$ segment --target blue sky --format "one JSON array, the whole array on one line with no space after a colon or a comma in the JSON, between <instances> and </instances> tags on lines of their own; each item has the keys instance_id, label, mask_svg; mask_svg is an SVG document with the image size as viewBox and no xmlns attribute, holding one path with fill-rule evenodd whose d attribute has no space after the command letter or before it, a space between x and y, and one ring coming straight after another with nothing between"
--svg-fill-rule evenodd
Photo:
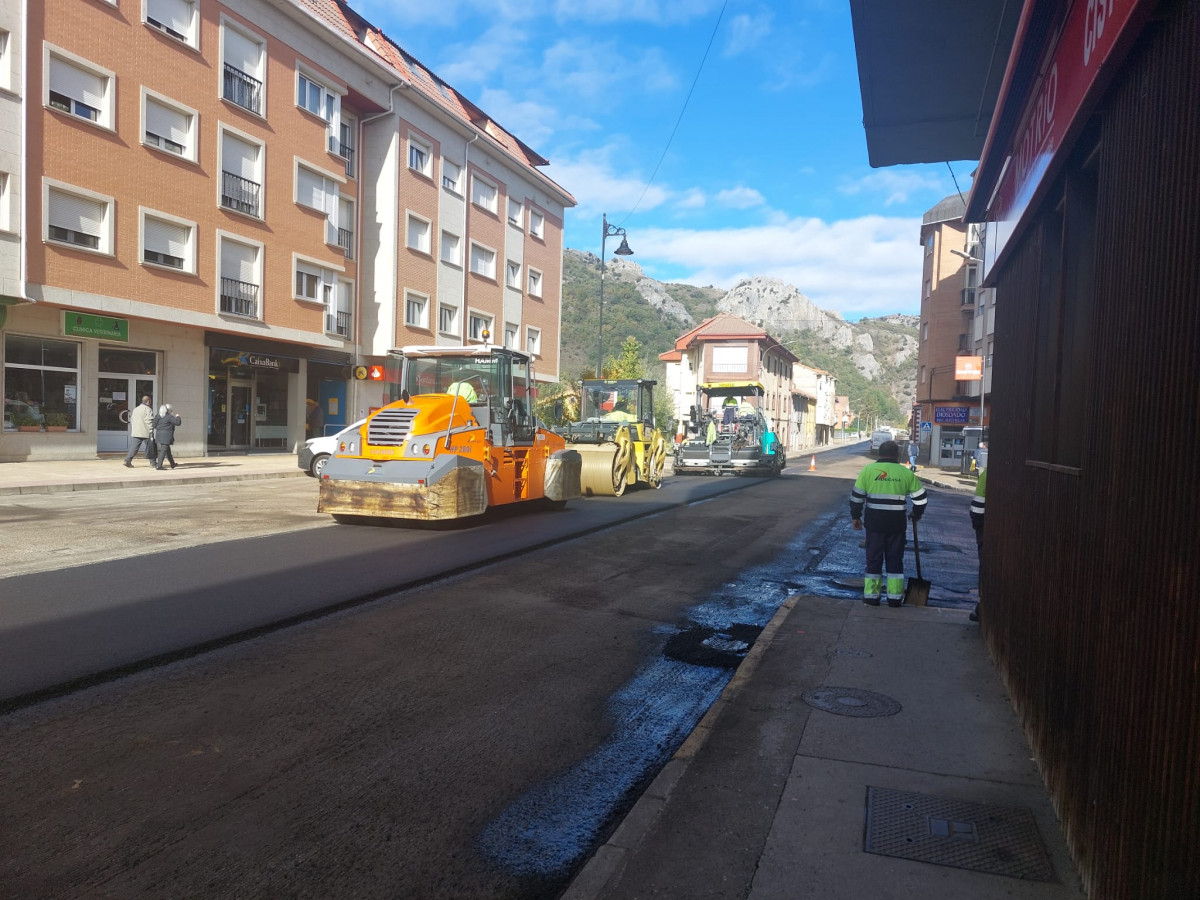
<instances>
[{"instance_id":1,"label":"blue sky","mask_svg":"<svg viewBox=\"0 0 1200 900\"><path fill-rule=\"evenodd\" d=\"M745 276L764 275L795 285L821 307L851 318L920 310L920 216L956 188L946 164L871 169L868 165L848 0L439 0L433 3L351 0L353 6L408 51L550 161L545 171L579 201L566 215L566 247L600 254L601 216L626 229L634 260L654 279L730 288ZM971 163L950 164L964 194L969 190Z\"/></svg>"}]
</instances>

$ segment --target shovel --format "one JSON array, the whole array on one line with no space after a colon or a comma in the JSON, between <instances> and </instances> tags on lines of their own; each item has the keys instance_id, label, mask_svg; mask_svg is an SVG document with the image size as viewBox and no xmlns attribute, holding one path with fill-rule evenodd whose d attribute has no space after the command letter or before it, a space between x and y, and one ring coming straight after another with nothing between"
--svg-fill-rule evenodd
<instances>
[{"instance_id":1,"label":"shovel","mask_svg":"<svg viewBox=\"0 0 1200 900\"><path fill-rule=\"evenodd\" d=\"M927 606L931 587L931 583L921 577L921 570L917 520L913 519L912 523L914 544L914 551L917 577L908 579L905 594L905 603L912 606Z\"/></svg>"}]
</instances>

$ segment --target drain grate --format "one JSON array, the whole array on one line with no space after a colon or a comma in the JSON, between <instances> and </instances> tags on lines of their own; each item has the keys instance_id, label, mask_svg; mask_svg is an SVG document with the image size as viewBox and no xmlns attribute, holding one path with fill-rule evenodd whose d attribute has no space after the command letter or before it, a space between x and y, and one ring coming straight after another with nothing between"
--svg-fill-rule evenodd
<instances>
[{"instance_id":1,"label":"drain grate","mask_svg":"<svg viewBox=\"0 0 1200 900\"><path fill-rule=\"evenodd\" d=\"M805 692L802 696L803 701L812 707L840 715L855 717L879 717L893 715L901 710L901 704L894 699L885 695L860 689L843 687L823 687Z\"/></svg>"},{"instance_id":2,"label":"drain grate","mask_svg":"<svg viewBox=\"0 0 1200 900\"><path fill-rule=\"evenodd\" d=\"M871 853L1037 881L1056 881L1055 873L1040 837L1031 811L1025 808L995 806L868 786L864 849Z\"/></svg>"}]
</instances>

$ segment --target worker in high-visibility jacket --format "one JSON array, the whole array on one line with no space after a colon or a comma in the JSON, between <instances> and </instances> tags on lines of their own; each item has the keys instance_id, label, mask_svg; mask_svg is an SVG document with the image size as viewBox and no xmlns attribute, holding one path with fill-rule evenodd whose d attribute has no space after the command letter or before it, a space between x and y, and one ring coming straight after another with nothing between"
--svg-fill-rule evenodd
<instances>
[{"instance_id":1,"label":"worker in high-visibility jacket","mask_svg":"<svg viewBox=\"0 0 1200 900\"><path fill-rule=\"evenodd\" d=\"M864 603L878 607L884 587L883 571L886 564L886 595L889 606L898 607L903 603L905 584L903 561L907 529L908 504L911 500L913 521L919 520L925 510L928 498L921 482L909 468L899 463L899 446L894 440L883 441L879 449L879 460L868 465L859 473L851 493L850 510L853 527L856 531L866 528L866 574L864 578Z\"/></svg>"},{"instance_id":2,"label":"worker in high-visibility jacket","mask_svg":"<svg viewBox=\"0 0 1200 900\"><path fill-rule=\"evenodd\" d=\"M986 467L980 472L969 512L970 519L975 533L979 563L979 570L980 592L982 583L982 552L985 515L987 469ZM978 602L969 617L971 621L979 621L979 604Z\"/></svg>"}]
</instances>

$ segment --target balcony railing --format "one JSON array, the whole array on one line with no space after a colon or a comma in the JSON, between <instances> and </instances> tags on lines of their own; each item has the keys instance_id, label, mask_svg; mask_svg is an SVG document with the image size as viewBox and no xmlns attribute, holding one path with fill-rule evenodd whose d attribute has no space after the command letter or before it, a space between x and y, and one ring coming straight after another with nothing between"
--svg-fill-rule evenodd
<instances>
[{"instance_id":1,"label":"balcony railing","mask_svg":"<svg viewBox=\"0 0 1200 900\"><path fill-rule=\"evenodd\" d=\"M340 140L336 137L330 136L329 141L329 146L330 152L346 160L345 167L346 173L348 177L355 177L355 148L344 140Z\"/></svg>"},{"instance_id":2,"label":"balcony railing","mask_svg":"<svg viewBox=\"0 0 1200 900\"><path fill-rule=\"evenodd\" d=\"M261 185L230 172L224 170L223 174L221 204L226 208L254 216L259 217L259 200L261 189Z\"/></svg>"},{"instance_id":3,"label":"balcony railing","mask_svg":"<svg viewBox=\"0 0 1200 900\"><path fill-rule=\"evenodd\" d=\"M353 232L347 229L338 227L337 244L343 251L346 259L353 259Z\"/></svg>"},{"instance_id":4,"label":"balcony railing","mask_svg":"<svg viewBox=\"0 0 1200 900\"><path fill-rule=\"evenodd\" d=\"M261 114L261 94L262 82L226 62L224 66L224 85L223 94L224 98L256 114Z\"/></svg>"},{"instance_id":5,"label":"balcony railing","mask_svg":"<svg viewBox=\"0 0 1200 900\"><path fill-rule=\"evenodd\" d=\"M258 318L257 302L259 291L259 285L244 282L231 278L221 277L221 296L220 300L222 312L250 318Z\"/></svg>"},{"instance_id":6,"label":"balcony railing","mask_svg":"<svg viewBox=\"0 0 1200 900\"><path fill-rule=\"evenodd\" d=\"M976 299L976 293L977 289L972 287L963 288L961 293L962 295L961 302L962 306L974 306Z\"/></svg>"},{"instance_id":7,"label":"balcony railing","mask_svg":"<svg viewBox=\"0 0 1200 900\"><path fill-rule=\"evenodd\" d=\"M349 337L350 333L351 315L348 311L326 312L326 332L332 334L336 334L343 337Z\"/></svg>"}]
</instances>

